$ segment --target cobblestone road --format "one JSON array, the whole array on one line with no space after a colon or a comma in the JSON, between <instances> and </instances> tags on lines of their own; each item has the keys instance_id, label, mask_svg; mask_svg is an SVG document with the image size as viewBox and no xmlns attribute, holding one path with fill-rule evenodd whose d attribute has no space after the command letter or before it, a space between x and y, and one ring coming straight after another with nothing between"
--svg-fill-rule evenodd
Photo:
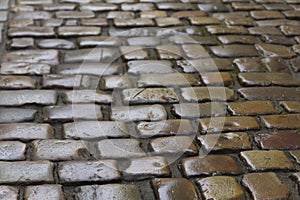
<instances>
[{"instance_id":1,"label":"cobblestone road","mask_svg":"<svg viewBox=\"0 0 300 200\"><path fill-rule=\"evenodd\" d=\"M1 53L0 86L0 200L97 200L149 200L156 199L167 200L286 199L295 200L300 198L300 133L300 0L15 0L0 0Z\"/></svg>"}]
</instances>

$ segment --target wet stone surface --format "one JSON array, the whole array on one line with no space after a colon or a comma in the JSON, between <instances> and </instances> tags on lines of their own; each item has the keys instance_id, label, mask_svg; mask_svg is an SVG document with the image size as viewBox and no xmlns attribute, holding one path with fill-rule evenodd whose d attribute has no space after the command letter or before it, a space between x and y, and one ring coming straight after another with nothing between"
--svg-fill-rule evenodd
<instances>
[{"instance_id":1,"label":"wet stone surface","mask_svg":"<svg viewBox=\"0 0 300 200\"><path fill-rule=\"evenodd\" d=\"M299 0L121 0L0 0L0 61L0 200L94 200L98 199L117 200L198 200L227 200L300 199L300 145L299 126L300 116L300 23Z\"/></svg>"}]
</instances>

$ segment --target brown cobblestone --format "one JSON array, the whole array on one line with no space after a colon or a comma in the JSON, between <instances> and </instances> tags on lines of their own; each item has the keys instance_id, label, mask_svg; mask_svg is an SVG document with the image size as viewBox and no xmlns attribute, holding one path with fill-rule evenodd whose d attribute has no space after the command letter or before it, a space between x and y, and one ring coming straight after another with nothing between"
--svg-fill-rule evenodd
<instances>
[{"instance_id":1,"label":"brown cobblestone","mask_svg":"<svg viewBox=\"0 0 300 200\"><path fill-rule=\"evenodd\" d=\"M198 196L195 188L193 184L189 180L182 178L161 178L159 179L153 179L152 183L156 197L159 199L171 200L172 199L180 199L193 200L198 199Z\"/></svg>"},{"instance_id":2,"label":"brown cobblestone","mask_svg":"<svg viewBox=\"0 0 300 200\"><path fill-rule=\"evenodd\" d=\"M3 89L34 89L35 87L35 80L29 77L25 76L0 76L0 88Z\"/></svg>"},{"instance_id":3,"label":"brown cobblestone","mask_svg":"<svg viewBox=\"0 0 300 200\"><path fill-rule=\"evenodd\" d=\"M290 191L287 187L287 186L282 183L275 173L269 172L267 173L253 173L244 175L243 179L242 180L243 184L249 189L252 195L252 196L255 200L262 199L268 199L266 198L275 199L287 199L290 195Z\"/></svg>"},{"instance_id":4,"label":"brown cobblestone","mask_svg":"<svg viewBox=\"0 0 300 200\"><path fill-rule=\"evenodd\" d=\"M182 160L182 164L183 172L185 176L189 177L215 174L213 175L228 174L239 174L243 171L237 162L233 157L224 155L208 155L206 156L190 157Z\"/></svg>"},{"instance_id":5,"label":"brown cobblestone","mask_svg":"<svg viewBox=\"0 0 300 200\"><path fill-rule=\"evenodd\" d=\"M224 101L229 100L229 101L234 99L234 91L228 88L224 87L191 87L187 88L182 88L181 91L182 95L186 101L199 101L197 102L213 100L216 101Z\"/></svg>"},{"instance_id":6,"label":"brown cobblestone","mask_svg":"<svg viewBox=\"0 0 300 200\"><path fill-rule=\"evenodd\" d=\"M131 88L132 86L132 84L128 76L127 75L119 76L116 75L112 76L106 76L101 78L100 83L100 88L104 90L108 90L119 89Z\"/></svg>"},{"instance_id":7,"label":"brown cobblestone","mask_svg":"<svg viewBox=\"0 0 300 200\"><path fill-rule=\"evenodd\" d=\"M298 101L283 101L285 102L280 102L280 104L283 108L284 107L285 110L291 113L299 113L300 111L300 102Z\"/></svg>"},{"instance_id":8,"label":"brown cobblestone","mask_svg":"<svg viewBox=\"0 0 300 200\"><path fill-rule=\"evenodd\" d=\"M289 158L285 155L283 151L273 150L268 151L258 150L252 150L250 151L244 151L240 153L240 155L246 162L250 167L252 171L258 171L279 170L291 170L295 169L294 165L293 164Z\"/></svg>"},{"instance_id":9,"label":"brown cobblestone","mask_svg":"<svg viewBox=\"0 0 300 200\"><path fill-rule=\"evenodd\" d=\"M299 149L300 147L300 134L296 133L298 132L288 131L276 131L272 132L264 132L255 134L255 139L262 149L280 149L284 150L291 149Z\"/></svg>"},{"instance_id":10,"label":"brown cobblestone","mask_svg":"<svg viewBox=\"0 0 300 200\"><path fill-rule=\"evenodd\" d=\"M251 143L248 134L244 132L230 132L228 133L216 134L212 134L202 135L198 137L198 139L208 152L209 151L219 151L217 152L226 151L239 151L244 150L251 149Z\"/></svg>"},{"instance_id":11,"label":"brown cobblestone","mask_svg":"<svg viewBox=\"0 0 300 200\"><path fill-rule=\"evenodd\" d=\"M234 115L250 115L267 114L278 113L279 111L275 108L274 104L270 101L247 101L245 102L234 102L228 103L228 108L230 112Z\"/></svg>"},{"instance_id":12,"label":"brown cobblestone","mask_svg":"<svg viewBox=\"0 0 300 200\"><path fill-rule=\"evenodd\" d=\"M243 190L242 188L236 180L235 178L227 176L216 176L214 177L209 177L201 179L198 179L197 182L205 198L206 199L210 199L214 200L219 199L245 199L245 195Z\"/></svg>"},{"instance_id":13,"label":"brown cobblestone","mask_svg":"<svg viewBox=\"0 0 300 200\"><path fill-rule=\"evenodd\" d=\"M300 127L299 123L300 115L298 114L287 114L283 115L275 115L265 116L261 116L261 118L263 122L267 128L275 128L284 129L282 128L289 129L295 129Z\"/></svg>"}]
</instances>

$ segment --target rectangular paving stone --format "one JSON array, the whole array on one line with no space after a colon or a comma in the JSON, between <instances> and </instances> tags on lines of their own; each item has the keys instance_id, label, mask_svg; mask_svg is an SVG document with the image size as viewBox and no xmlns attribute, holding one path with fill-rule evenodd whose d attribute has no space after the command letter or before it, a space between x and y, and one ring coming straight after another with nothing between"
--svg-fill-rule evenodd
<instances>
[{"instance_id":1,"label":"rectangular paving stone","mask_svg":"<svg viewBox=\"0 0 300 200\"><path fill-rule=\"evenodd\" d=\"M80 47L97 46L118 46L120 45L120 41L118 37L114 37L100 36L90 36L86 37L81 37L77 39L77 42Z\"/></svg>"},{"instance_id":2,"label":"rectangular paving stone","mask_svg":"<svg viewBox=\"0 0 300 200\"><path fill-rule=\"evenodd\" d=\"M108 13L106 17L108 19L133 19L135 16L134 12L126 11L112 11L108 12Z\"/></svg>"},{"instance_id":3,"label":"rectangular paving stone","mask_svg":"<svg viewBox=\"0 0 300 200\"><path fill-rule=\"evenodd\" d=\"M36 37L48 37L55 36L55 33L53 28L49 27L43 27L31 26L29 27L13 27L8 29L8 36L11 37L29 36Z\"/></svg>"},{"instance_id":4,"label":"rectangular paving stone","mask_svg":"<svg viewBox=\"0 0 300 200\"><path fill-rule=\"evenodd\" d=\"M245 27L241 26L230 26L214 25L208 25L210 26L206 26L207 31L211 34L215 35L226 34L247 34L248 32L248 31Z\"/></svg>"},{"instance_id":5,"label":"rectangular paving stone","mask_svg":"<svg viewBox=\"0 0 300 200\"><path fill-rule=\"evenodd\" d=\"M141 27L150 26L154 26L155 24L153 20L148 18L139 18L129 19L118 18L114 19L114 25L117 27Z\"/></svg>"},{"instance_id":6,"label":"rectangular paving stone","mask_svg":"<svg viewBox=\"0 0 300 200\"><path fill-rule=\"evenodd\" d=\"M4 59L4 61L8 62L12 62L31 63L42 63L51 65L55 65L59 63L59 52L56 50L21 50L16 51L13 51L5 54Z\"/></svg>"},{"instance_id":7,"label":"rectangular paving stone","mask_svg":"<svg viewBox=\"0 0 300 200\"><path fill-rule=\"evenodd\" d=\"M58 174L60 182L69 184L74 183L82 182L86 183L97 182L97 183L101 182L116 181L120 179L121 177L120 173L117 167L117 164L115 160L101 160L97 161L71 161L61 162L58 166Z\"/></svg>"},{"instance_id":8,"label":"rectangular paving stone","mask_svg":"<svg viewBox=\"0 0 300 200\"><path fill-rule=\"evenodd\" d=\"M107 26L109 25L107 19L103 18L93 18L89 19L81 19L81 25L88 26Z\"/></svg>"},{"instance_id":9,"label":"rectangular paving stone","mask_svg":"<svg viewBox=\"0 0 300 200\"><path fill-rule=\"evenodd\" d=\"M98 142L96 146L97 152L100 154L95 156L97 158L104 158L121 159L125 159L134 157L138 157L145 156L145 152L143 150L140 146L141 144L139 140L135 139L129 139L125 138L127 139L105 139Z\"/></svg>"},{"instance_id":10,"label":"rectangular paving stone","mask_svg":"<svg viewBox=\"0 0 300 200\"><path fill-rule=\"evenodd\" d=\"M200 75L205 85L212 86L230 86L234 84L234 82L231 73L227 72L201 72Z\"/></svg>"},{"instance_id":11,"label":"rectangular paving stone","mask_svg":"<svg viewBox=\"0 0 300 200\"><path fill-rule=\"evenodd\" d=\"M8 162L2 162L1 160L0 165L0 183L3 184L10 184L23 183L27 184L38 183L42 182L49 183L54 181L53 176L53 163L52 163L48 161L30 161Z\"/></svg>"},{"instance_id":12,"label":"rectangular paving stone","mask_svg":"<svg viewBox=\"0 0 300 200\"><path fill-rule=\"evenodd\" d=\"M5 0L1 1L0 5L0 9L3 10L8 9L9 5L9 0Z\"/></svg>"},{"instance_id":13,"label":"rectangular paving stone","mask_svg":"<svg viewBox=\"0 0 300 200\"><path fill-rule=\"evenodd\" d=\"M240 155L250 167L252 171L258 171L279 170L291 170L295 169L294 165L293 164L289 158L287 157L283 151L275 150L265 151L267 150L252 150L248 151L244 151L240 153Z\"/></svg>"},{"instance_id":14,"label":"rectangular paving stone","mask_svg":"<svg viewBox=\"0 0 300 200\"><path fill-rule=\"evenodd\" d=\"M3 89L34 89L35 87L35 80L29 77L25 76L0 76L0 88Z\"/></svg>"},{"instance_id":15,"label":"rectangular paving stone","mask_svg":"<svg viewBox=\"0 0 300 200\"><path fill-rule=\"evenodd\" d=\"M187 103L173 104L171 112L175 114L174 115L178 116L181 118L195 118L213 116L222 116L226 115L226 107L224 104L217 102L209 102L205 103L199 103L201 104L193 103Z\"/></svg>"},{"instance_id":16,"label":"rectangular paving stone","mask_svg":"<svg viewBox=\"0 0 300 200\"><path fill-rule=\"evenodd\" d=\"M18 200L19 198L19 189L17 187L7 186L0 186L0 191L2 198L6 199L7 200Z\"/></svg>"},{"instance_id":17,"label":"rectangular paving stone","mask_svg":"<svg viewBox=\"0 0 300 200\"><path fill-rule=\"evenodd\" d=\"M7 161L24 160L27 158L25 157L26 151L26 144L18 141L1 141L0 144L0 160Z\"/></svg>"},{"instance_id":18,"label":"rectangular paving stone","mask_svg":"<svg viewBox=\"0 0 300 200\"><path fill-rule=\"evenodd\" d=\"M283 100L281 101L288 100L300 100L300 92L295 88L280 87L270 86L272 87L257 88L259 87L249 88L242 88L237 91L242 95L242 96L248 100L269 100L278 101Z\"/></svg>"},{"instance_id":19,"label":"rectangular paving stone","mask_svg":"<svg viewBox=\"0 0 300 200\"><path fill-rule=\"evenodd\" d=\"M262 149L278 149L285 150L289 149L291 150L300 148L300 134L296 132L292 131L266 131L262 132L259 132L254 135L255 140L259 145Z\"/></svg>"},{"instance_id":20,"label":"rectangular paving stone","mask_svg":"<svg viewBox=\"0 0 300 200\"><path fill-rule=\"evenodd\" d=\"M254 115L267 114L278 113L279 111L279 110L275 108L274 104L270 101L263 101L258 100L256 101L235 102L232 102L228 103L228 111L234 115Z\"/></svg>"},{"instance_id":21,"label":"rectangular paving stone","mask_svg":"<svg viewBox=\"0 0 300 200\"><path fill-rule=\"evenodd\" d=\"M157 46L156 49L158 53L160 59L171 60L176 59L174 60L182 58L182 52L179 46L171 45L160 45L162 46Z\"/></svg>"},{"instance_id":22,"label":"rectangular paving stone","mask_svg":"<svg viewBox=\"0 0 300 200\"><path fill-rule=\"evenodd\" d=\"M87 18L91 18L95 17L95 16L94 12L90 11L59 11L55 13L56 17L56 18L67 19L76 19Z\"/></svg>"},{"instance_id":23,"label":"rectangular paving stone","mask_svg":"<svg viewBox=\"0 0 300 200\"><path fill-rule=\"evenodd\" d=\"M17 3L23 5L33 5L48 4L52 4L53 2L53 0L17 0Z\"/></svg>"},{"instance_id":24,"label":"rectangular paving stone","mask_svg":"<svg viewBox=\"0 0 300 200\"><path fill-rule=\"evenodd\" d=\"M299 113L300 111L300 101L283 101L285 102L280 102L280 104L287 112L294 113Z\"/></svg>"},{"instance_id":25,"label":"rectangular paving stone","mask_svg":"<svg viewBox=\"0 0 300 200\"><path fill-rule=\"evenodd\" d=\"M35 25L34 24L34 20L30 19L12 19L14 20L9 20L8 22L8 26L11 28L26 27Z\"/></svg>"},{"instance_id":26,"label":"rectangular paving stone","mask_svg":"<svg viewBox=\"0 0 300 200\"><path fill-rule=\"evenodd\" d=\"M178 65L182 68L185 73L202 72L207 72L224 71L228 71L233 69L233 66L230 60L229 59L217 58L205 58L203 59L187 60L183 60L177 61L177 65Z\"/></svg>"},{"instance_id":27,"label":"rectangular paving stone","mask_svg":"<svg viewBox=\"0 0 300 200\"><path fill-rule=\"evenodd\" d=\"M52 106L44 107L42 113L42 117L44 121L48 121L53 122L58 121L62 122L62 121L83 120L102 120L103 116L102 115L101 108L99 105L89 104L71 104L73 105Z\"/></svg>"},{"instance_id":28,"label":"rectangular paving stone","mask_svg":"<svg viewBox=\"0 0 300 200\"><path fill-rule=\"evenodd\" d=\"M149 57L147 50L143 47L139 46L121 46L120 49L121 54L124 59L127 60L141 60L148 59Z\"/></svg>"},{"instance_id":29,"label":"rectangular paving stone","mask_svg":"<svg viewBox=\"0 0 300 200\"><path fill-rule=\"evenodd\" d=\"M139 135L146 138L155 136L159 136L180 135L190 135L196 132L193 127L190 121L188 120L175 119L171 119L171 120L160 121L156 122L141 122L137 124L137 130L139 131Z\"/></svg>"},{"instance_id":30,"label":"rectangular paving stone","mask_svg":"<svg viewBox=\"0 0 300 200\"><path fill-rule=\"evenodd\" d=\"M128 167L125 170L123 174L125 180L140 180L152 178L157 177L167 177L171 175L171 172L168 166L166 159L164 157L154 156L150 157L146 157L130 159L130 163Z\"/></svg>"},{"instance_id":31,"label":"rectangular paving stone","mask_svg":"<svg viewBox=\"0 0 300 200\"><path fill-rule=\"evenodd\" d=\"M176 3L158 3L156 4L159 10L195 10L196 8L196 6L192 4Z\"/></svg>"},{"instance_id":32,"label":"rectangular paving stone","mask_svg":"<svg viewBox=\"0 0 300 200\"><path fill-rule=\"evenodd\" d=\"M287 58L291 58L297 55L290 49L286 47L281 45L277 45L271 44L260 43L255 45L256 49L262 53L265 57L278 57Z\"/></svg>"},{"instance_id":33,"label":"rectangular paving stone","mask_svg":"<svg viewBox=\"0 0 300 200\"><path fill-rule=\"evenodd\" d=\"M80 200L91 199L95 198L98 199L108 199L112 197L116 200L123 200L125 196L129 199L140 200L142 200L142 196L139 187L135 185L129 184L106 184L104 185L92 185L80 186L76 188L75 193L74 195L76 199Z\"/></svg>"},{"instance_id":34,"label":"rectangular paving stone","mask_svg":"<svg viewBox=\"0 0 300 200\"><path fill-rule=\"evenodd\" d=\"M176 71L172 68L172 64L170 61L166 60L134 60L132 61L127 62L128 69L128 73L137 74L145 74L152 73L156 74L161 73L171 73Z\"/></svg>"},{"instance_id":35,"label":"rectangular paving stone","mask_svg":"<svg viewBox=\"0 0 300 200\"><path fill-rule=\"evenodd\" d=\"M161 44L161 42L160 38L156 37L131 37L133 38L128 38L127 41L128 45L131 46L156 46Z\"/></svg>"},{"instance_id":36,"label":"rectangular paving stone","mask_svg":"<svg viewBox=\"0 0 300 200\"><path fill-rule=\"evenodd\" d=\"M68 37L73 36L81 36L96 35L100 35L101 33L101 29L100 27L90 26L66 26L64 27L59 27L58 30L58 35L60 36L64 36Z\"/></svg>"},{"instance_id":37,"label":"rectangular paving stone","mask_svg":"<svg viewBox=\"0 0 300 200\"><path fill-rule=\"evenodd\" d=\"M188 18L191 24L194 25L216 25L220 24L220 22L217 18L209 17L190 17Z\"/></svg>"},{"instance_id":38,"label":"rectangular paving stone","mask_svg":"<svg viewBox=\"0 0 300 200\"><path fill-rule=\"evenodd\" d=\"M223 175L227 174L234 175L240 174L242 173L242 169L240 165L238 163L236 159L231 156L223 155L209 155L205 156L200 156L185 158L182 161L182 166L183 174L188 177L192 177L206 175Z\"/></svg>"},{"instance_id":39,"label":"rectangular paving stone","mask_svg":"<svg viewBox=\"0 0 300 200\"><path fill-rule=\"evenodd\" d=\"M54 74L50 74L48 75L43 75L41 82L42 89L43 88L68 88L72 89L81 88L86 88L90 86L90 77L86 76L78 75L66 75Z\"/></svg>"},{"instance_id":40,"label":"rectangular paving stone","mask_svg":"<svg viewBox=\"0 0 300 200\"><path fill-rule=\"evenodd\" d=\"M254 47L253 45L242 45L236 44L238 45L230 45L218 46L214 46L210 47L210 48L214 55L218 56L219 57L229 57L227 58L234 57L246 57L259 56L259 55L257 51Z\"/></svg>"},{"instance_id":41,"label":"rectangular paving stone","mask_svg":"<svg viewBox=\"0 0 300 200\"><path fill-rule=\"evenodd\" d=\"M300 119L300 114L283 114L281 115L277 115L261 116L261 118L264 124L267 128L271 128L288 129L296 129L300 127L299 121Z\"/></svg>"},{"instance_id":42,"label":"rectangular paving stone","mask_svg":"<svg viewBox=\"0 0 300 200\"><path fill-rule=\"evenodd\" d=\"M110 115L111 120L117 120L129 122L130 121L138 121L147 120L156 121L163 120L167 118L167 113L165 109L162 105L154 104L155 105L129 106L113 107L111 111L111 117Z\"/></svg>"},{"instance_id":43,"label":"rectangular paving stone","mask_svg":"<svg viewBox=\"0 0 300 200\"><path fill-rule=\"evenodd\" d=\"M34 45L34 39L32 38L13 38L12 40L12 44L11 42L10 47L15 48L24 48L33 47Z\"/></svg>"},{"instance_id":44,"label":"rectangular paving stone","mask_svg":"<svg viewBox=\"0 0 300 200\"><path fill-rule=\"evenodd\" d=\"M253 198L253 199L257 200L262 199L288 199L290 195L291 192L286 185L282 183L275 173L271 172L266 172L268 173L253 173L244 175L242 182L250 191Z\"/></svg>"},{"instance_id":45,"label":"rectangular paving stone","mask_svg":"<svg viewBox=\"0 0 300 200\"><path fill-rule=\"evenodd\" d=\"M159 199L167 199L169 200L174 199L178 199L193 200L198 199L198 196L195 188L193 184L188 180L184 178L155 178L157 179L152 180L151 184L154 190L156 198Z\"/></svg>"},{"instance_id":46,"label":"rectangular paving stone","mask_svg":"<svg viewBox=\"0 0 300 200\"><path fill-rule=\"evenodd\" d=\"M189 136L171 136L167 137L161 137L153 139L150 142L150 148L154 153L159 154L165 154L163 153L172 154L183 154L193 155L198 153L198 150L194 142L193 143L193 138Z\"/></svg>"},{"instance_id":47,"label":"rectangular paving stone","mask_svg":"<svg viewBox=\"0 0 300 200\"><path fill-rule=\"evenodd\" d=\"M21 11L23 12L19 12L15 13L14 18L15 19L31 19L35 20L50 19L52 16L53 15L49 12L45 11Z\"/></svg>"},{"instance_id":48,"label":"rectangular paving stone","mask_svg":"<svg viewBox=\"0 0 300 200\"><path fill-rule=\"evenodd\" d=\"M135 88L131 89L124 89L122 92L123 97L123 101L126 103L134 104L153 103L175 103L179 101L179 97L178 96L175 92L173 88Z\"/></svg>"},{"instance_id":49,"label":"rectangular paving stone","mask_svg":"<svg viewBox=\"0 0 300 200\"><path fill-rule=\"evenodd\" d=\"M238 58L234 59L233 63L237 66L240 72L264 72L265 70L260 58L255 57L252 57L248 58Z\"/></svg>"},{"instance_id":50,"label":"rectangular paving stone","mask_svg":"<svg viewBox=\"0 0 300 200\"><path fill-rule=\"evenodd\" d=\"M33 64L27 63L20 63L8 62L4 62L1 64L0 73L3 74L20 74L35 75L39 75L46 74L50 73L51 70L51 66L47 64L38 64L31 63Z\"/></svg>"},{"instance_id":51,"label":"rectangular paving stone","mask_svg":"<svg viewBox=\"0 0 300 200\"><path fill-rule=\"evenodd\" d=\"M247 35L220 35L222 36L218 36L218 40L219 40L224 44L253 44L258 43L258 39L256 37Z\"/></svg>"},{"instance_id":52,"label":"rectangular paving stone","mask_svg":"<svg viewBox=\"0 0 300 200\"><path fill-rule=\"evenodd\" d=\"M201 179L197 179L197 183L199 186L203 195L204 195L205 199L246 199L245 194L241 186L234 177L224 176L217 176L213 177L209 177Z\"/></svg>"},{"instance_id":53,"label":"rectangular paving stone","mask_svg":"<svg viewBox=\"0 0 300 200\"><path fill-rule=\"evenodd\" d=\"M89 75L100 76L104 76L122 73L123 70L122 65L118 64L100 63L92 63L88 62L86 63L77 63L79 64L74 63L64 64L60 64L56 66L56 72L62 74L76 74ZM71 59L75 59L75 57Z\"/></svg>"},{"instance_id":54,"label":"rectangular paving stone","mask_svg":"<svg viewBox=\"0 0 300 200\"><path fill-rule=\"evenodd\" d=\"M64 91L62 95L64 102L71 103L95 103L106 104L111 103L113 102L113 98L111 94L108 94L102 91L98 90L75 90L71 91Z\"/></svg>"},{"instance_id":55,"label":"rectangular paving stone","mask_svg":"<svg viewBox=\"0 0 300 200\"><path fill-rule=\"evenodd\" d=\"M37 123L10 123L4 124L0 124L0 140L15 140L28 141L36 139L50 139L54 138L54 131L51 125L47 124Z\"/></svg>"},{"instance_id":56,"label":"rectangular paving stone","mask_svg":"<svg viewBox=\"0 0 300 200\"><path fill-rule=\"evenodd\" d=\"M64 62L69 63L83 62L83 61L87 63L90 62L107 62L109 63L113 61L118 56L118 52L117 49L109 48L96 48L92 49L86 49L74 50L66 52L64 58Z\"/></svg>"},{"instance_id":57,"label":"rectangular paving stone","mask_svg":"<svg viewBox=\"0 0 300 200\"><path fill-rule=\"evenodd\" d=\"M117 76L119 75L112 75L114 76L109 76L101 77L100 82L100 88L104 90L111 90L118 89L131 88L132 86L131 80L130 79L128 75L123 75Z\"/></svg>"},{"instance_id":58,"label":"rectangular paving stone","mask_svg":"<svg viewBox=\"0 0 300 200\"><path fill-rule=\"evenodd\" d=\"M2 123L17 122L25 122L34 120L38 110L34 109L15 108L1 108L0 118L0 122Z\"/></svg>"},{"instance_id":59,"label":"rectangular paving stone","mask_svg":"<svg viewBox=\"0 0 300 200\"><path fill-rule=\"evenodd\" d=\"M51 4L47 4L41 5L41 9L47 11L51 11L66 10L74 10L76 8L76 4L68 3L53 3Z\"/></svg>"},{"instance_id":60,"label":"rectangular paving stone","mask_svg":"<svg viewBox=\"0 0 300 200\"><path fill-rule=\"evenodd\" d=\"M68 160L83 160L88 159L90 154L88 145L85 141L77 140L61 140L53 139L51 140L36 140L32 141L31 146L32 144L32 159L35 160L51 160L55 161Z\"/></svg>"},{"instance_id":61,"label":"rectangular paving stone","mask_svg":"<svg viewBox=\"0 0 300 200\"><path fill-rule=\"evenodd\" d=\"M109 3L93 2L86 4L81 4L79 8L80 10L84 11L88 10L89 11L106 11L117 10L119 6L115 4Z\"/></svg>"},{"instance_id":62,"label":"rectangular paving stone","mask_svg":"<svg viewBox=\"0 0 300 200\"><path fill-rule=\"evenodd\" d=\"M181 94L186 101L194 101L198 102L209 101L229 101L234 99L234 91L231 89L224 87L190 87L186 88L181 88Z\"/></svg>"},{"instance_id":63,"label":"rectangular paving stone","mask_svg":"<svg viewBox=\"0 0 300 200\"><path fill-rule=\"evenodd\" d=\"M197 138L205 148L207 151L220 152L232 152L251 149L251 144L250 139L247 133L243 132L228 132L230 133L213 134L201 135Z\"/></svg>"},{"instance_id":64,"label":"rectangular paving stone","mask_svg":"<svg viewBox=\"0 0 300 200\"><path fill-rule=\"evenodd\" d=\"M169 16L168 15L166 11L157 10L153 10L155 11L141 11L140 13L140 17L143 18L154 18L165 17Z\"/></svg>"},{"instance_id":65,"label":"rectangular paving stone","mask_svg":"<svg viewBox=\"0 0 300 200\"><path fill-rule=\"evenodd\" d=\"M71 41L66 40L62 39L43 39L38 42L38 46L41 48L52 49L50 48L57 49L73 49L75 48L75 44Z\"/></svg>"},{"instance_id":66,"label":"rectangular paving stone","mask_svg":"<svg viewBox=\"0 0 300 200\"><path fill-rule=\"evenodd\" d=\"M27 186L25 189L25 195L24 193L25 200L31 200L47 198L45 199L51 199L64 200L65 198L64 191L63 193L62 185L46 184L42 185L32 186Z\"/></svg>"},{"instance_id":67,"label":"rectangular paving stone","mask_svg":"<svg viewBox=\"0 0 300 200\"><path fill-rule=\"evenodd\" d=\"M119 138L128 137L129 133L126 125L124 122L114 121L80 121L72 123L67 123L63 124L63 137L66 139L74 139L93 140L97 140L103 138Z\"/></svg>"},{"instance_id":68,"label":"rectangular paving stone","mask_svg":"<svg viewBox=\"0 0 300 200\"><path fill-rule=\"evenodd\" d=\"M202 132L207 133L211 133L223 131L238 131L253 130L257 130L261 127L260 126L257 121L256 118L252 117L243 116L232 116L228 117L223 117L203 118L199 119L200 125L201 123Z\"/></svg>"},{"instance_id":69,"label":"rectangular paving stone","mask_svg":"<svg viewBox=\"0 0 300 200\"><path fill-rule=\"evenodd\" d=\"M291 76L290 74L284 73L257 73L254 72L250 73L239 73L238 76L240 83L244 86L269 86L273 85L286 86L296 86L300 85L300 81L298 81Z\"/></svg>"},{"instance_id":70,"label":"rectangular paving stone","mask_svg":"<svg viewBox=\"0 0 300 200\"><path fill-rule=\"evenodd\" d=\"M193 35L187 36L189 35L174 35L169 37L169 41L176 44L191 44L208 45L215 45L217 44L215 39L208 36L203 36Z\"/></svg>"},{"instance_id":71,"label":"rectangular paving stone","mask_svg":"<svg viewBox=\"0 0 300 200\"><path fill-rule=\"evenodd\" d=\"M19 106L27 104L34 104L47 105L56 104L57 98L57 93L56 91L44 90L17 90L19 91L12 90L8 90L6 91L0 91L0 97L1 95L0 101L0 105L5 106Z\"/></svg>"},{"instance_id":72,"label":"rectangular paving stone","mask_svg":"<svg viewBox=\"0 0 300 200\"><path fill-rule=\"evenodd\" d=\"M46 27L51 27L53 28L62 26L64 21L63 19L51 18L52 19L44 20L42 21L42 25Z\"/></svg>"}]
</instances>

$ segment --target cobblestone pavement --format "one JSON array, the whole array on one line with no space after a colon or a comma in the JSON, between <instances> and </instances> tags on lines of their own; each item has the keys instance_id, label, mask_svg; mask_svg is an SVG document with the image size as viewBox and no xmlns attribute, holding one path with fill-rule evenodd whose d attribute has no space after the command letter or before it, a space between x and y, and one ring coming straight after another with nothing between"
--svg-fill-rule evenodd
<instances>
[{"instance_id":1,"label":"cobblestone pavement","mask_svg":"<svg viewBox=\"0 0 300 200\"><path fill-rule=\"evenodd\" d=\"M14 1L0 0L1 53L0 87L0 200L61 200L65 199L88 200L160 199L165 200L213 199L217 200L234 199L300 199L300 132L300 0L294 0L18 0Z\"/></svg>"}]
</instances>

